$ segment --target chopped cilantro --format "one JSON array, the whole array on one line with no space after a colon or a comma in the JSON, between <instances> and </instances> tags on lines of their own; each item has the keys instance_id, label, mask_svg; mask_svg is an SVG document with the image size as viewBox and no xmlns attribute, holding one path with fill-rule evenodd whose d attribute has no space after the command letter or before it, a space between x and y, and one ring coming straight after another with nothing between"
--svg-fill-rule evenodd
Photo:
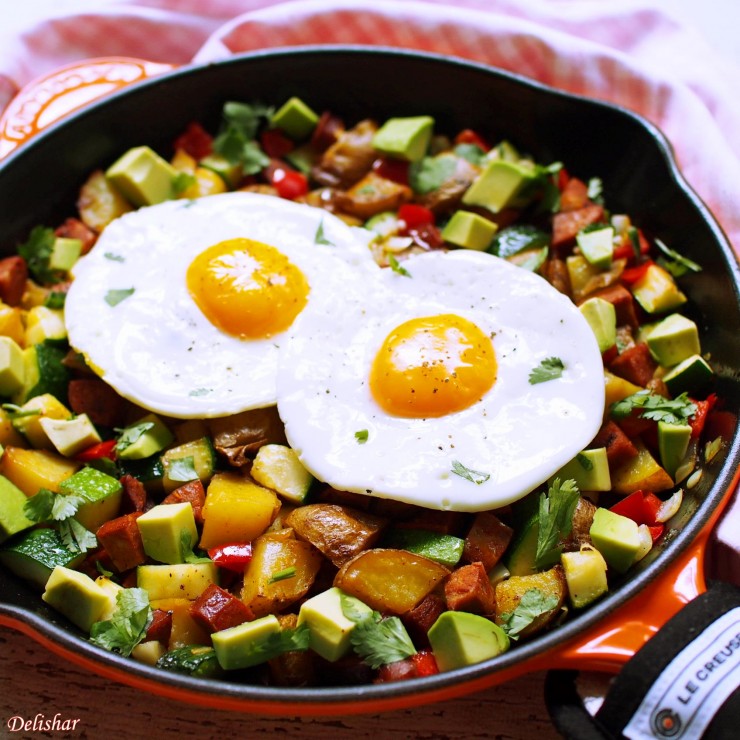
<instances>
[{"instance_id":1,"label":"chopped cilantro","mask_svg":"<svg viewBox=\"0 0 740 740\"><path fill-rule=\"evenodd\" d=\"M638 230L634 227L630 226L627 231L628 236L636 259L639 259L641 255L641 248L639 234Z\"/></svg>"},{"instance_id":2,"label":"chopped cilantro","mask_svg":"<svg viewBox=\"0 0 740 740\"><path fill-rule=\"evenodd\" d=\"M367 442L369 435L367 428L362 430L356 431L354 435L357 442L361 444Z\"/></svg>"},{"instance_id":3,"label":"chopped cilantro","mask_svg":"<svg viewBox=\"0 0 740 740\"><path fill-rule=\"evenodd\" d=\"M152 612L147 592L139 588L122 589L117 595L116 599L118 608L109 620L100 621L93 624L90 631L91 642L107 650L119 653L124 656L129 656L135 647L145 638L147 629L152 619Z\"/></svg>"},{"instance_id":4,"label":"chopped cilantro","mask_svg":"<svg viewBox=\"0 0 740 740\"><path fill-rule=\"evenodd\" d=\"M199 555L194 552L191 533L186 530L182 530L180 534L180 551L182 562L193 564L213 562L209 558L203 555Z\"/></svg>"},{"instance_id":5,"label":"chopped cilantro","mask_svg":"<svg viewBox=\"0 0 740 740\"><path fill-rule=\"evenodd\" d=\"M189 392L188 396L195 397L200 397L205 396L211 393L213 389L207 388L198 388Z\"/></svg>"},{"instance_id":6,"label":"chopped cilantro","mask_svg":"<svg viewBox=\"0 0 740 740\"><path fill-rule=\"evenodd\" d=\"M63 543L67 549L73 552L78 551L84 553L94 549L98 546L96 535L92 532L88 530L79 522L73 518L67 518L59 523L59 533Z\"/></svg>"},{"instance_id":7,"label":"chopped cilantro","mask_svg":"<svg viewBox=\"0 0 740 740\"><path fill-rule=\"evenodd\" d=\"M536 588L530 588L523 594L516 608L511 612L503 615L503 628L512 639L517 639L521 632L539 617L557 608L558 600L554 594L547 594Z\"/></svg>"},{"instance_id":8,"label":"chopped cilantro","mask_svg":"<svg viewBox=\"0 0 740 740\"><path fill-rule=\"evenodd\" d=\"M276 572L269 578L268 583L272 584L277 582L295 577L296 573L296 566L291 566Z\"/></svg>"},{"instance_id":9,"label":"chopped cilantro","mask_svg":"<svg viewBox=\"0 0 740 740\"><path fill-rule=\"evenodd\" d=\"M198 479L198 474L195 469L194 455L181 458L172 459L167 466L167 477L171 480L179 482L186 482Z\"/></svg>"},{"instance_id":10,"label":"chopped cilantro","mask_svg":"<svg viewBox=\"0 0 740 740\"><path fill-rule=\"evenodd\" d=\"M636 409L641 409L639 416L657 422L661 421L672 424L680 424L684 423L697 412L697 406L688 397L687 393L683 393L674 399L668 399L660 395L652 393L648 390L642 390L613 404L610 409L611 416L618 420L628 417Z\"/></svg>"},{"instance_id":11,"label":"chopped cilantro","mask_svg":"<svg viewBox=\"0 0 740 740\"><path fill-rule=\"evenodd\" d=\"M74 495L65 495L56 493L43 488L25 502L24 507L24 513L30 519L38 523L54 521L62 521L74 516L84 501L81 497Z\"/></svg>"},{"instance_id":12,"label":"chopped cilantro","mask_svg":"<svg viewBox=\"0 0 740 740\"><path fill-rule=\"evenodd\" d=\"M196 178L192 173L181 171L173 178L171 187L172 189L173 195L178 196L180 195L197 182Z\"/></svg>"},{"instance_id":13,"label":"chopped cilantro","mask_svg":"<svg viewBox=\"0 0 740 740\"><path fill-rule=\"evenodd\" d=\"M562 375L565 366L562 360L556 357L551 357L544 360L535 368L529 373L529 383L532 385L560 378Z\"/></svg>"},{"instance_id":14,"label":"chopped cilantro","mask_svg":"<svg viewBox=\"0 0 740 740\"><path fill-rule=\"evenodd\" d=\"M485 160L485 151L481 147L476 144L470 143L462 143L454 146L454 153L471 163L477 165L482 165Z\"/></svg>"},{"instance_id":15,"label":"chopped cilantro","mask_svg":"<svg viewBox=\"0 0 740 740\"><path fill-rule=\"evenodd\" d=\"M539 500L538 533L535 562L537 568L548 568L558 562L562 548L559 544L560 540L570 534L572 527L572 518L579 499L579 491L574 480L566 480L561 484L560 479L556 478L550 487L547 494L542 493Z\"/></svg>"},{"instance_id":16,"label":"chopped cilantro","mask_svg":"<svg viewBox=\"0 0 740 740\"><path fill-rule=\"evenodd\" d=\"M57 291L51 290L44 300L44 306L53 309L63 309L66 301L66 291Z\"/></svg>"},{"instance_id":17,"label":"chopped cilantro","mask_svg":"<svg viewBox=\"0 0 740 740\"><path fill-rule=\"evenodd\" d=\"M269 159L255 139L260 124L271 117L273 109L260 105L250 105L232 101L225 104L223 110L223 117L224 121L221 132L214 140L213 145L214 151L222 156L233 164L241 164L244 175L255 174L269 164Z\"/></svg>"},{"instance_id":18,"label":"chopped cilantro","mask_svg":"<svg viewBox=\"0 0 740 740\"><path fill-rule=\"evenodd\" d=\"M121 430L115 430L121 432L116 444L116 450L119 454L124 451L130 446L138 441L138 440L145 432L154 427L154 423L149 421L136 424Z\"/></svg>"},{"instance_id":19,"label":"chopped cilantro","mask_svg":"<svg viewBox=\"0 0 740 740\"><path fill-rule=\"evenodd\" d=\"M125 258L123 256L110 252L105 252L103 256L107 259L111 261L121 262L125 262Z\"/></svg>"},{"instance_id":20,"label":"chopped cilantro","mask_svg":"<svg viewBox=\"0 0 740 740\"><path fill-rule=\"evenodd\" d=\"M424 195L440 188L442 184L453 176L457 166L457 158L453 155L442 155L435 157L424 157L420 160L411 164L409 168L409 183L415 192Z\"/></svg>"},{"instance_id":21,"label":"chopped cilantro","mask_svg":"<svg viewBox=\"0 0 740 740\"><path fill-rule=\"evenodd\" d=\"M100 560L96 560L95 565L97 572L101 575L105 577L110 578L114 575L112 571L107 570L103 565Z\"/></svg>"},{"instance_id":22,"label":"chopped cilantro","mask_svg":"<svg viewBox=\"0 0 740 740\"><path fill-rule=\"evenodd\" d=\"M400 264L396 257L392 254L388 254L389 265L393 272L406 277L411 277L411 273L405 268Z\"/></svg>"},{"instance_id":23,"label":"chopped cilantro","mask_svg":"<svg viewBox=\"0 0 740 740\"><path fill-rule=\"evenodd\" d=\"M52 254L56 236L52 227L37 226L31 230L28 241L18 246L18 254L26 260L29 271L36 281L43 284L47 284L57 282L61 273L50 268L49 263Z\"/></svg>"},{"instance_id":24,"label":"chopped cilantro","mask_svg":"<svg viewBox=\"0 0 740 740\"><path fill-rule=\"evenodd\" d=\"M490 474L483 472L473 470L467 467L455 459L452 463L452 472L457 475L469 481L479 485L489 480Z\"/></svg>"},{"instance_id":25,"label":"chopped cilantro","mask_svg":"<svg viewBox=\"0 0 740 740\"><path fill-rule=\"evenodd\" d=\"M333 242L325 235L323 218L320 220L314 239L314 244L320 244L330 246L335 246Z\"/></svg>"},{"instance_id":26,"label":"chopped cilantro","mask_svg":"<svg viewBox=\"0 0 740 740\"><path fill-rule=\"evenodd\" d=\"M661 240L656 238L655 243L663 255L658 258L657 262L675 277L680 277L689 272L698 273L703 269L700 265L665 245Z\"/></svg>"},{"instance_id":27,"label":"chopped cilantro","mask_svg":"<svg viewBox=\"0 0 740 740\"><path fill-rule=\"evenodd\" d=\"M136 291L133 287L126 289L112 289L107 292L104 298L105 301L109 306L114 307L130 296Z\"/></svg>"}]
</instances>

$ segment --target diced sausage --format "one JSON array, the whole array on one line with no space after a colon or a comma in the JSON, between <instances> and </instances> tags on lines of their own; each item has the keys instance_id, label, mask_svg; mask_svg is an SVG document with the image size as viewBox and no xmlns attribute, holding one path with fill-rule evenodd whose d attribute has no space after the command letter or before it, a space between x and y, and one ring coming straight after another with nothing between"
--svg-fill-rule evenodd
<instances>
[{"instance_id":1,"label":"diced sausage","mask_svg":"<svg viewBox=\"0 0 740 740\"><path fill-rule=\"evenodd\" d=\"M345 126L342 119L328 111L324 111L320 117L318 122L312 134L310 143L316 151L322 152L332 145L345 130Z\"/></svg>"},{"instance_id":2,"label":"diced sausage","mask_svg":"<svg viewBox=\"0 0 740 740\"><path fill-rule=\"evenodd\" d=\"M105 522L97 531L96 536L100 544L109 555L113 564L118 572L123 572L142 564L147 560L140 532L136 521L141 514L135 511Z\"/></svg>"},{"instance_id":3,"label":"diced sausage","mask_svg":"<svg viewBox=\"0 0 740 740\"><path fill-rule=\"evenodd\" d=\"M187 502L191 503L196 524L203 525L203 516L202 512L205 501L205 490L201 480L194 480L186 483L174 490L162 500L161 504L174 504Z\"/></svg>"},{"instance_id":4,"label":"diced sausage","mask_svg":"<svg viewBox=\"0 0 740 740\"><path fill-rule=\"evenodd\" d=\"M210 584L193 603L190 608L190 615L198 624L211 633L239 625L254 618L250 609L238 598L215 584Z\"/></svg>"},{"instance_id":5,"label":"diced sausage","mask_svg":"<svg viewBox=\"0 0 740 740\"><path fill-rule=\"evenodd\" d=\"M638 322L633 295L627 288L620 284L614 284L593 293L588 297L598 297L611 303L615 309L617 326L627 325L633 329L638 327Z\"/></svg>"},{"instance_id":6,"label":"diced sausage","mask_svg":"<svg viewBox=\"0 0 740 740\"><path fill-rule=\"evenodd\" d=\"M588 225L602 221L604 217L604 210L602 206L597 204L589 204L582 208L570 211L562 211L553 215L553 231L551 243L553 247L564 247L570 245L581 230Z\"/></svg>"},{"instance_id":7,"label":"diced sausage","mask_svg":"<svg viewBox=\"0 0 740 740\"><path fill-rule=\"evenodd\" d=\"M28 277L28 270L26 261L21 256L11 256L0 260L0 300L11 307L20 305L25 289L26 283Z\"/></svg>"},{"instance_id":8,"label":"diced sausage","mask_svg":"<svg viewBox=\"0 0 740 740\"><path fill-rule=\"evenodd\" d=\"M479 561L459 568L451 573L444 586L445 596L448 608L454 611L462 611L484 615L492 615L495 611L495 592L490 582L484 566Z\"/></svg>"},{"instance_id":9,"label":"diced sausage","mask_svg":"<svg viewBox=\"0 0 740 740\"><path fill-rule=\"evenodd\" d=\"M121 509L124 513L139 512L144 512L147 504L147 493L143 483L133 476L128 474L121 477L120 481L123 487L121 505Z\"/></svg>"},{"instance_id":10,"label":"diced sausage","mask_svg":"<svg viewBox=\"0 0 740 740\"><path fill-rule=\"evenodd\" d=\"M151 641L157 641L161 643L165 646L168 646L170 639L172 629L173 615L172 611L166 611L162 609L152 609L152 620L146 631L146 640Z\"/></svg>"},{"instance_id":11,"label":"diced sausage","mask_svg":"<svg viewBox=\"0 0 740 740\"><path fill-rule=\"evenodd\" d=\"M103 381L97 378L85 378L71 380L68 387L68 398L71 410L76 414L87 414L93 424L111 428L125 426L125 418L127 403L116 391Z\"/></svg>"},{"instance_id":12,"label":"diced sausage","mask_svg":"<svg viewBox=\"0 0 740 740\"><path fill-rule=\"evenodd\" d=\"M442 597L434 593L430 593L418 604L413 608L402 615L401 619L415 645L429 645L427 634L429 630L438 618L446 609L445 601Z\"/></svg>"},{"instance_id":13,"label":"diced sausage","mask_svg":"<svg viewBox=\"0 0 740 740\"><path fill-rule=\"evenodd\" d=\"M59 237L66 238L79 239L82 244L81 255L87 254L94 245L97 239L97 233L91 229L79 219L72 217L68 217L55 231L55 235Z\"/></svg>"},{"instance_id":14,"label":"diced sausage","mask_svg":"<svg viewBox=\"0 0 740 740\"><path fill-rule=\"evenodd\" d=\"M555 257L550 257L545 263L543 269L543 275L548 282L560 292L569 297L572 297L572 292L570 278L565 260Z\"/></svg>"},{"instance_id":15,"label":"diced sausage","mask_svg":"<svg viewBox=\"0 0 740 740\"><path fill-rule=\"evenodd\" d=\"M635 457L638 453L637 449L630 439L614 421L608 419L602 426L591 444L592 448L606 447L607 458L611 468L619 465L629 459Z\"/></svg>"},{"instance_id":16,"label":"diced sausage","mask_svg":"<svg viewBox=\"0 0 740 740\"><path fill-rule=\"evenodd\" d=\"M560 201L560 207L561 211L572 211L581 209L589 204L588 187L586 183L576 177L571 177L561 192Z\"/></svg>"},{"instance_id":17,"label":"diced sausage","mask_svg":"<svg viewBox=\"0 0 740 740\"><path fill-rule=\"evenodd\" d=\"M644 387L650 382L658 365L653 358L646 343L640 342L633 347L626 349L610 363L609 368L611 372L639 386Z\"/></svg>"},{"instance_id":18,"label":"diced sausage","mask_svg":"<svg viewBox=\"0 0 740 740\"><path fill-rule=\"evenodd\" d=\"M502 522L498 517L489 512L481 512L476 515L472 525L465 539L463 558L467 563L481 562L486 571L490 571L498 562L503 555L513 535L513 530Z\"/></svg>"}]
</instances>

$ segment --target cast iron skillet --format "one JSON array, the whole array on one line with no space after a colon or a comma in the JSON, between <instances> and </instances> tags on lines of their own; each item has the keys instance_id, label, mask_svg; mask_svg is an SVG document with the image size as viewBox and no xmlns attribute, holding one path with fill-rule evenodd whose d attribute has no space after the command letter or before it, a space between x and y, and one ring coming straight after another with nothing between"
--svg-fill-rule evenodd
<instances>
[{"instance_id":1,"label":"cast iron skillet","mask_svg":"<svg viewBox=\"0 0 740 740\"><path fill-rule=\"evenodd\" d=\"M607 203L614 212L626 212L648 232L703 265L703 272L681 279L691 299L690 313L700 326L703 351L710 353L718 375L717 389L729 411L737 415L740 399L737 333L740 322L740 272L729 243L709 212L680 176L666 140L654 126L617 107L563 93L498 70L430 54L361 47L306 47L238 56L222 62L167 71L91 103L36 134L0 162L0 246L9 254L36 224L55 225L73 212L78 188L92 169L106 166L131 146L147 144L169 155L173 138L193 119L215 130L224 100L279 102L297 94L318 110L330 109L352 122L361 118L432 114L438 131L451 133L468 126L496 140L505 137L543 163L562 161L576 177L602 177ZM60 615L45 606L34 590L10 574L0 572L0 623L20 629L58 653L98 673L164 695L214 707L271 713L331 714L378 711L410 706L476 691L528 671L558 666L615 670L686 601L703 589L702 560L707 534L736 485L740 445L737 432L688 495L661 542L607 597L557 630L538 637L494 659L437 676L392 684L280 689L231 680L201 680L157 670L94 647ZM37 107L46 100L43 92L16 109L21 121L13 136L23 140L39 121ZM96 68L93 61L74 70L81 88ZM54 96L54 84L75 87L68 74L46 86ZM35 120L24 134L24 122Z\"/></svg>"}]
</instances>

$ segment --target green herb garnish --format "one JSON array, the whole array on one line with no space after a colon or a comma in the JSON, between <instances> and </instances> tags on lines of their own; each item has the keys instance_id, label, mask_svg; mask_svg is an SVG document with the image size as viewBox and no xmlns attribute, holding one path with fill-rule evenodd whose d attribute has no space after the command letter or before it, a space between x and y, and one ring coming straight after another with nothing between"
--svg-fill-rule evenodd
<instances>
[{"instance_id":1,"label":"green herb garnish","mask_svg":"<svg viewBox=\"0 0 740 740\"><path fill-rule=\"evenodd\" d=\"M656 245L663 254L663 256L658 257L657 263L665 269L675 277L680 277L689 272L697 273L703 271L700 265L665 245L661 240L656 238L654 241Z\"/></svg>"},{"instance_id":2,"label":"green herb garnish","mask_svg":"<svg viewBox=\"0 0 740 740\"><path fill-rule=\"evenodd\" d=\"M452 472L457 475L469 481L479 485L489 480L490 474L484 472L473 470L463 465L460 461L454 460L452 463Z\"/></svg>"},{"instance_id":3,"label":"green herb garnish","mask_svg":"<svg viewBox=\"0 0 740 740\"><path fill-rule=\"evenodd\" d=\"M136 291L134 287L126 289L112 289L108 291L104 297L105 302L110 306L114 307L129 297Z\"/></svg>"},{"instance_id":4,"label":"green herb garnish","mask_svg":"<svg viewBox=\"0 0 740 740\"><path fill-rule=\"evenodd\" d=\"M270 163L270 159L262 150L255 138L262 121L267 120L272 116L273 109L262 105L249 105L237 102L227 102L223 108L223 123L222 130L213 142L213 150L231 163L241 165L243 173L247 175L257 173Z\"/></svg>"},{"instance_id":5,"label":"green herb garnish","mask_svg":"<svg viewBox=\"0 0 740 740\"><path fill-rule=\"evenodd\" d=\"M687 393L683 393L674 399L668 399L660 395L652 393L648 390L642 390L613 404L610 409L611 416L616 419L622 419L631 415L634 410L640 409L639 417L658 422L662 421L671 424L683 424L697 412L697 406L688 397Z\"/></svg>"},{"instance_id":6,"label":"green herb garnish","mask_svg":"<svg viewBox=\"0 0 740 740\"><path fill-rule=\"evenodd\" d=\"M547 494L542 493L539 501L538 534L535 558L535 564L538 569L548 568L558 562L562 549L559 542L570 534L572 527L572 520L574 512L579 500L579 491L574 480L566 480L561 484L560 479L556 478L550 487Z\"/></svg>"},{"instance_id":7,"label":"green herb garnish","mask_svg":"<svg viewBox=\"0 0 740 740\"><path fill-rule=\"evenodd\" d=\"M129 656L135 647L145 638L147 629L152 619L152 612L147 592L139 588L130 588L120 591L117 595L116 600L118 607L111 619L97 622L92 625L90 632L90 638L91 642L107 650Z\"/></svg>"},{"instance_id":8,"label":"green herb garnish","mask_svg":"<svg viewBox=\"0 0 740 740\"><path fill-rule=\"evenodd\" d=\"M409 184L415 192L423 195L439 189L443 183L453 177L458 164L455 155L441 155L436 157L424 157L420 160L411 164L409 168Z\"/></svg>"},{"instance_id":9,"label":"green herb garnish","mask_svg":"<svg viewBox=\"0 0 740 740\"><path fill-rule=\"evenodd\" d=\"M333 242L326 237L324 227L323 218L319 223L314 239L314 244L320 244L330 246L335 246Z\"/></svg>"},{"instance_id":10,"label":"green herb garnish","mask_svg":"<svg viewBox=\"0 0 740 740\"><path fill-rule=\"evenodd\" d=\"M195 468L194 456L188 456L181 458L172 459L167 466L167 477L171 480L179 482L188 482L199 478L198 474Z\"/></svg>"},{"instance_id":11,"label":"green herb garnish","mask_svg":"<svg viewBox=\"0 0 740 740\"><path fill-rule=\"evenodd\" d=\"M138 441L141 436L154 427L154 422L147 421L136 424L121 430L115 430L121 433L116 444L116 450L119 454Z\"/></svg>"},{"instance_id":12,"label":"green herb garnish","mask_svg":"<svg viewBox=\"0 0 740 740\"><path fill-rule=\"evenodd\" d=\"M402 276L411 277L411 273L405 268L400 264L396 257L392 254L388 254L389 265L393 272Z\"/></svg>"},{"instance_id":13,"label":"green herb garnish","mask_svg":"<svg viewBox=\"0 0 740 740\"><path fill-rule=\"evenodd\" d=\"M544 360L535 368L529 373L529 384L536 384L560 378L562 375L565 366L562 360L556 357L551 357Z\"/></svg>"},{"instance_id":14,"label":"green herb garnish","mask_svg":"<svg viewBox=\"0 0 740 740\"><path fill-rule=\"evenodd\" d=\"M56 237L55 231L51 227L37 226L31 232L27 241L18 247L18 254L25 259L30 273L37 282L44 284L58 282L61 272L52 270L49 265Z\"/></svg>"},{"instance_id":15,"label":"green herb garnish","mask_svg":"<svg viewBox=\"0 0 740 740\"><path fill-rule=\"evenodd\" d=\"M282 570L275 572L269 579L268 583L272 584L277 582L295 577L296 573L296 566L291 566Z\"/></svg>"},{"instance_id":16,"label":"green herb garnish","mask_svg":"<svg viewBox=\"0 0 740 740\"><path fill-rule=\"evenodd\" d=\"M516 640L521 633L525 629L539 617L555 609L558 604L558 598L553 594L545 594L539 589L534 588L526 591L514 611L503 615L503 628L507 633L509 637Z\"/></svg>"},{"instance_id":17,"label":"green herb garnish","mask_svg":"<svg viewBox=\"0 0 740 740\"><path fill-rule=\"evenodd\" d=\"M355 438L357 442L361 444L367 442L369 435L368 429L362 429L364 430L359 430L354 433Z\"/></svg>"}]
</instances>

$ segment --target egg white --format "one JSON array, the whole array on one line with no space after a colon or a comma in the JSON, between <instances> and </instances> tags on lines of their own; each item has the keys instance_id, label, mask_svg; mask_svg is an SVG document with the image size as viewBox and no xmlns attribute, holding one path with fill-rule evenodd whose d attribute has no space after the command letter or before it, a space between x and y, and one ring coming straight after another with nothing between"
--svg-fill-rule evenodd
<instances>
[{"instance_id":1,"label":"egg white","mask_svg":"<svg viewBox=\"0 0 740 740\"><path fill-rule=\"evenodd\" d=\"M540 276L485 253L460 250L416 255L403 263L409 277L385 269L373 293L347 291L340 314L323 298L312 303L295 321L296 338L281 351L278 375L278 409L286 427L287 438L305 466L319 479L339 489L417 504L428 508L467 511L493 509L510 503L532 491L591 442L601 423L604 405L603 365L593 332L576 307ZM371 396L368 379L375 354L390 331L411 318L454 312L468 319L492 337L498 365L497 381L482 399L465 410L437 418L415 419L395 417L384 412ZM529 382L529 373L546 358L559 357L566 366L561 378L534 385ZM453 472L456 463L479 473L479 484ZM361 442L354 434L367 429L367 441Z\"/></svg>"},{"instance_id":2,"label":"egg white","mask_svg":"<svg viewBox=\"0 0 740 740\"><path fill-rule=\"evenodd\" d=\"M100 376L123 396L146 409L176 418L202 418L222 416L276 404L277 352L288 336L288 331L261 340L243 340L221 332L203 315L186 289L186 270L196 255L215 243L241 236L276 247L304 272L310 287L309 303L322 294L340 296L344 286L365 280L362 275L378 270L365 243L357 239L349 226L326 211L271 196L236 191L190 201L177 200L139 209L117 219L105 229L92 251L77 263L65 306L65 319L71 346L81 353ZM112 296L127 295L115 305L109 305ZM130 295L114 293L133 290Z\"/></svg>"}]
</instances>

